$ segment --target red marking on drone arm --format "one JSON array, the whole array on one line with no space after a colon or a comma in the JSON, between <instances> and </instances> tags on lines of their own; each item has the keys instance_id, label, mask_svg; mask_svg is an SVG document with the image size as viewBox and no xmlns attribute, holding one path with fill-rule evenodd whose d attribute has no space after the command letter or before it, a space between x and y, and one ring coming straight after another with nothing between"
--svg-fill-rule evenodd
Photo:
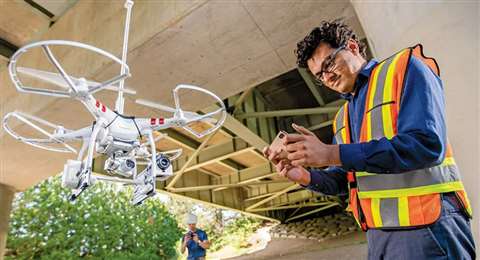
<instances>
[{"instance_id":1,"label":"red marking on drone arm","mask_svg":"<svg viewBox=\"0 0 480 260\"><path fill-rule=\"evenodd\" d=\"M100 103L97 99L96 103L96 107L99 108L100 107Z\"/></svg>"},{"instance_id":2,"label":"red marking on drone arm","mask_svg":"<svg viewBox=\"0 0 480 260\"><path fill-rule=\"evenodd\" d=\"M159 124L164 124L164 118L158 118Z\"/></svg>"},{"instance_id":3,"label":"red marking on drone arm","mask_svg":"<svg viewBox=\"0 0 480 260\"><path fill-rule=\"evenodd\" d=\"M102 112L106 112L106 108L105 105L102 104L102 109L101 107Z\"/></svg>"},{"instance_id":4,"label":"red marking on drone arm","mask_svg":"<svg viewBox=\"0 0 480 260\"><path fill-rule=\"evenodd\" d=\"M156 123L156 119L155 118L151 118L150 120L150 124L153 125L157 124Z\"/></svg>"}]
</instances>

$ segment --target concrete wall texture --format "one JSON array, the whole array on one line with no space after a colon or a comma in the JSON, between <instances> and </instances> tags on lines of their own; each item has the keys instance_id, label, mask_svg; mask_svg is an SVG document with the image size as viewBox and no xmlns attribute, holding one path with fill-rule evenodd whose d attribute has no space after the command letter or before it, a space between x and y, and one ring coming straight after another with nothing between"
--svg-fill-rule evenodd
<instances>
[{"instance_id":1,"label":"concrete wall texture","mask_svg":"<svg viewBox=\"0 0 480 260\"><path fill-rule=\"evenodd\" d=\"M429 1L401 3L382 3L351 1L362 25L376 58L380 60L388 57L395 52L403 48L419 43L423 43L425 55L435 57L440 67L446 96L448 136L453 148L456 161L460 168L462 175L475 214L472 224L477 245L477 255L480 251L478 247L480 242L480 202L478 191L480 180L478 167L479 157L479 96L479 39L480 5L478 1Z\"/></svg>"}]
</instances>

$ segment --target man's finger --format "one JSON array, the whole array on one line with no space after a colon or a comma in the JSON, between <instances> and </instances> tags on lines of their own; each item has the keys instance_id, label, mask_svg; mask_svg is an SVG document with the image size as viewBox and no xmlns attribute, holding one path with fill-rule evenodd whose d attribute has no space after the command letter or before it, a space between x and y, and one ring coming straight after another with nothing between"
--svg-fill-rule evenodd
<instances>
[{"instance_id":1,"label":"man's finger","mask_svg":"<svg viewBox=\"0 0 480 260\"><path fill-rule=\"evenodd\" d=\"M298 142L286 145L285 149L288 153L292 153L300 150L304 150L305 145L303 141L299 141L301 142Z\"/></svg>"},{"instance_id":2,"label":"man's finger","mask_svg":"<svg viewBox=\"0 0 480 260\"><path fill-rule=\"evenodd\" d=\"M291 165L295 167L298 166L305 166L306 162L305 158L301 158L301 159L291 161Z\"/></svg>"},{"instance_id":3,"label":"man's finger","mask_svg":"<svg viewBox=\"0 0 480 260\"><path fill-rule=\"evenodd\" d=\"M283 138L283 142L285 146L286 145L290 143L294 143L296 142L305 140L305 136L304 135L296 134L287 134L285 138Z\"/></svg>"},{"instance_id":4,"label":"man's finger","mask_svg":"<svg viewBox=\"0 0 480 260\"><path fill-rule=\"evenodd\" d=\"M315 134L309 130L305 128L302 126L297 125L293 123L292 126L295 130L301 134L315 136Z\"/></svg>"},{"instance_id":5,"label":"man's finger","mask_svg":"<svg viewBox=\"0 0 480 260\"><path fill-rule=\"evenodd\" d=\"M287 157L287 159L291 161L292 162L296 160L303 159L305 159L305 153L302 151L296 151L298 152L289 153Z\"/></svg>"},{"instance_id":6,"label":"man's finger","mask_svg":"<svg viewBox=\"0 0 480 260\"><path fill-rule=\"evenodd\" d=\"M262 152L265 158L266 157L267 157L267 159L270 151L269 150L269 146L267 146L263 148Z\"/></svg>"},{"instance_id":7,"label":"man's finger","mask_svg":"<svg viewBox=\"0 0 480 260\"><path fill-rule=\"evenodd\" d=\"M268 155L268 159L271 161L275 163L274 161L279 154L279 152L277 151L270 151L270 154Z\"/></svg>"}]
</instances>

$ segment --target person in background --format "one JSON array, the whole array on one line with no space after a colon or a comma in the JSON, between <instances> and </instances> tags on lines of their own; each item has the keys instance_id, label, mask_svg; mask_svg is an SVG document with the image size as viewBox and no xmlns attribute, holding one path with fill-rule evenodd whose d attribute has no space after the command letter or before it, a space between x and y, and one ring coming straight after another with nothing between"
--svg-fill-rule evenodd
<instances>
[{"instance_id":1,"label":"person in background","mask_svg":"<svg viewBox=\"0 0 480 260\"><path fill-rule=\"evenodd\" d=\"M183 254L188 247L188 255L187 260L204 260L206 255L206 249L208 249L210 245L206 232L196 227L197 219L196 215L192 214L188 214L187 217L186 223L188 226L188 232L183 236L181 246L181 253Z\"/></svg>"}]
</instances>

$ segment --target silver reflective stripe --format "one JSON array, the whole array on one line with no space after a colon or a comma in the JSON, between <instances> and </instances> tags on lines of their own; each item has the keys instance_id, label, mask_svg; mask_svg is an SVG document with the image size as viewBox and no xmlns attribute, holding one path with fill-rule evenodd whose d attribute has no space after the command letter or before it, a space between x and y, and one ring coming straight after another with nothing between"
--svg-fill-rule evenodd
<instances>
[{"instance_id":1,"label":"silver reflective stripe","mask_svg":"<svg viewBox=\"0 0 480 260\"><path fill-rule=\"evenodd\" d=\"M383 105L391 105L389 104L383 104L384 102L383 98L385 86L386 77L389 67L394 59L395 55L386 60L380 71L378 75L377 82L376 90L374 94L374 99L373 106L370 111L371 115L371 129L372 133L371 134L372 140L377 140L385 136L383 127L384 127L383 119L382 110ZM389 102L390 100L386 101Z\"/></svg>"},{"instance_id":2,"label":"silver reflective stripe","mask_svg":"<svg viewBox=\"0 0 480 260\"><path fill-rule=\"evenodd\" d=\"M334 136L336 140L337 144L344 144L341 133L342 128L344 128L345 127L343 123L344 121L344 112L345 106L342 106L337 113L336 122L336 133L334 133Z\"/></svg>"},{"instance_id":3,"label":"silver reflective stripe","mask_svg":"<svg viewBox=\"0 0 480 260\"><path fill-rule=\"evenodd\" d=\"M380 199L380 215L382 219L383 228L384 227L396 227L400 226L399 221L398 202L398 198L382 198L384 199Z\"/></svg>"},{"instance_id":4,"label":"silver reflective stripe","mask_svg":"<svg viewBox=\"0 0 480 260\"><path fill-rule=\"evenodd\" d=\"M460 181L457 165L448 165L446 166L439 166L402 173L396 174L378 174L362 176L357 176L358 188L359 192L383 190L405 189L449 182Z\"/></svg>"},{"instance_id":5,"label":"silver reflective stripe","mask_svg":"<svg viewBox=\"0 0 480 260\"><path fill-rule=\"evenodd\" d=\"M382 106L380 106L370 111L371 117L372 122L376 122L371 124L371 136L372 140L378 140L384 137L383 121L382 110Z\"/></svg>"}]
</instances>

